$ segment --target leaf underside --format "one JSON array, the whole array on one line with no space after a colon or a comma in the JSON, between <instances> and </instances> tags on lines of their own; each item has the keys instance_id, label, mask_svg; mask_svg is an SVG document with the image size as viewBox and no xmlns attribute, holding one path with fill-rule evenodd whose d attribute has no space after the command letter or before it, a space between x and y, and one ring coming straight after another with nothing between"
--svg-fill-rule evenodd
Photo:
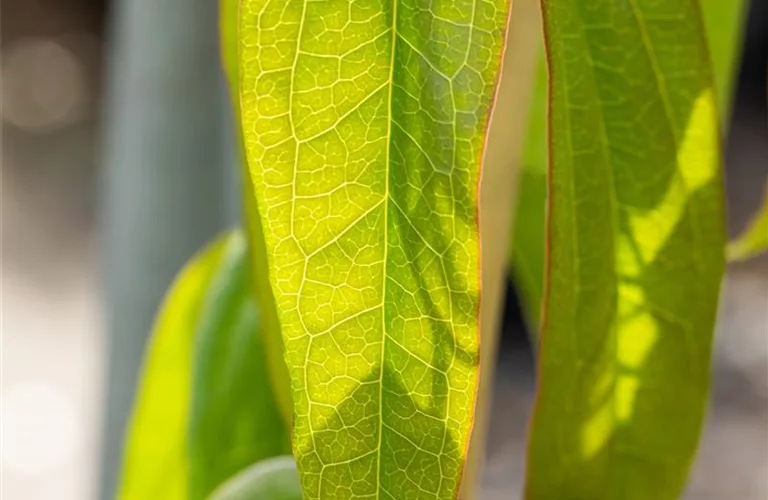
<instances>
[{"instance_id":1,"label":"leaf underside","mask_svg":"<svg viewBox=\"0 0 768 500\"><path fill-rule=\"evenodd\" d=\"M240 171L243 179L243 212L250 259L253 293L260 312L259 325L264 345L267 367L277 403L285 422L291 425L292 405L289 379L283 358L283 343L273 294L269 281L269 276L263 232L245 156L241 126L241 115L239 91L239 10L240 0L220 0L220 39L222 66L227 80L235 125L235 131Z\"/></svg>"},{"instance_id":2,"label":"leaf underside","mask_svg":"<svg viewBox=\"0 0 768 500\"><path fill-rule=\"evenodd\" d=\"M245 146L266 243L271 280L281 324L294 401L293 445L305 498L455 498L471 426L477 380L479 284L477 192L484 138L498 72L508 8L507 1L349 0L242 0L240 26L240 82Z\"/></svg>"},{"instance_id":3,"label":"leaf underside","mask_svg":"<svg viewBox=\"0 0 768 500\"><path fill-rule=\"evenodd\" d=\"M547 82L546 63L543 56L531 104L530 120L526 139L522 173L520 177L510 256L510 264L520 296L526 320L530 329L535 333L538 328L541 317L541 301L543 296L546 195L547 187L547 146L546 133L547 111ZM733 84L741 47L741 32L746 4L745 0L700 0L714 70L719 109L724 121L729 114L733 92Z\"/></svg>"},{"instance_id":4,"label":"leaf underside","mask_svg":"<svg viewBox=\"0 0 768 500\"><path fill-rule=\"evenodd\" d=\"M699 9L694 0L628 0L622 1L546 0L543 9L550 77L550 119L551 175L548 234L549 259L544 323L540 346L539 384L531 431L526 492L527 499L671 499L679 497L699 439L709 388L711 346L720 282L724 267L724 216L716 100Z\"/></svg>"}]
</instances>

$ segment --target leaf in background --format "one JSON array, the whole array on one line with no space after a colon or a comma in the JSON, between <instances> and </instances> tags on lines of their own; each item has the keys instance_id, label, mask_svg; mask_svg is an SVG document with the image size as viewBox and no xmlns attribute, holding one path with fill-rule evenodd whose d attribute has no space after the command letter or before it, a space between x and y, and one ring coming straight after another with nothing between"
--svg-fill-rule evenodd
<instances>
[{"instance_id":1,"label":"leaf in background","mask_svg":"<svg viewBox=\"0 0 768 500\"><path fill-rule=\"evenodd\" d=\"M740 261L749 259L759 255L768 250L768 185L767 185L763 204L748 225L745 231L735 240L729 243L727 251L728 259L732 261Z\"/></svg>"},{"instance_id":2,"label":"leaf in background","mask_svg":"<svg viewBox=\"0 0 768 500\"><path fill-rule=\"evenodd\" d=\"M188 263L178 276L166 296L147 350L134 406L132 419L127 433L118 498L122 500L142 500L148 498L162 498L168 500L184 500L188 498L187 422L192 390L191 378L194 336L206 292L226 251L226 238L220 238Z\"/></svg>"},{"instance_id":3,"label":"leaf in background","mask_svg":"<svg viewBox=\"0 0 768 500\"><path fill-rule=\"evenodd\" d=\"M597 2L593 0L545 0L543 6L551 83L551 183L548 234L549 260L545 318L540 345L538 392L531 429L526 499L663 500L679 497L698 443L709 391L711 346L721 278L724 268L724 215L716 98L700 13L692 0Z\"/></svg>"},{"instance_id":4,"label":"leaf in background","mask_svg":"<svg viewBox=\"0 0 768 500\"><path fill-rule=\"evenodd\" d=\"M202 499L219 483L243 467L263 458L285 453L288 448L287 430L278 415L265 371L255 309L248 294L248 277L244 239L239 232L222 237L188 264L168 292L147 352L131 424L127 436L119 499L124 500L144 500L151 497L169 500Z\"/></svg>"},{"instance_id":5,"label":"leaf in background","mask_svg":"<svg viewBox=\"0 0 768 500\"><path fill-rule=\"evenodd\" d=\"M479 279L477 193L484 138L498 73L508 7L506 0L468 2L351 0L305 1L242 0L240 30L240 69L244 140L268 250L270 276L279 313L294 398L293 443L305 497L455 498L471 429L477 379Z\"/></svg>"},{"instance_id":6,"label":"leaf in background","mask_svg":"<svg viewBox=\"0 0 768 500\"><path fill-rule=\"evenodd\" d=\"M547 143L546 138L547 104L547 80L546 65L542 55L541 67L531 105L530 120L513 229L513 239L511 247L511 266L520 295L527 322L532 331L537 330L540 319L541 298L543 294L546 197L547 189ZM741 30L746 4L745 0L699 0L704 15L706 31L713 63L719 107L724 123L729 115L735 72L741 51Z\"/></svg>"},{"instance_id":7,"label":"leaf in background","mask_svg":"<svg viewBox=\"0 0 768 500\"><path fill-rule=\"evenodd\" d=\"M299 478L295 462L292 456L282 456L260 462L244 470L221 486L211 495L210 500L302 500L302 493Z\"/></svg>"},{"instance_id":8,"label":"leaf in background","mask_svg":"<svg viewBox=\"0 0 768 500\"><path fill-rule=\"evenodd\" d=\"M539 65L529 111L529 123L525 142L521 172L519 177L515 212L513 221L510 268L518 288L523 313L531 331L535 330L540 320L540 308L543 291L543 280L546 200L547 196L547 158L548 154L546 130L547 77L546 62L542 59Z\"/></svg>"},{"instance_id":9,"label":"leaf in background","mask_svg":"<svg viewBox=\"0 0 768 500\"><path fill-rule=\"evenodd\" d=\"M507 286L508 258L514 204L528 119L528 110L534 85L539 53L537 42L541 37L540 7L539 0L516 0L512 3L502 65L503 67L494 102L493 115L487 135L482 170L480 197L481 271L482 295L480 311L480 361L481 367L470 445L459 496L463 500L474 500L481 489L489 428L493 406L494 383Z\"/></svg>"},{"instance_id":10,"label":"leaf in background","mask_svg":"<svg viewBox=\"0 0 768 500\"><path fill-rule=\"evenodd\" d=\"M261 223L243 148L240 112L238 58L238 16L240 0L220 0L220 23L222 62L229 88L237 138L237 147L242 175L244 215L253 275L253 289L260 312L260 325L265 346L267 366L277 402L285 422L290 423L292 416L292 404L289 378L284 360L281 332L274 299L269 280L269 271L266 258L266 250Z\"/></svg>"}]
</instances>

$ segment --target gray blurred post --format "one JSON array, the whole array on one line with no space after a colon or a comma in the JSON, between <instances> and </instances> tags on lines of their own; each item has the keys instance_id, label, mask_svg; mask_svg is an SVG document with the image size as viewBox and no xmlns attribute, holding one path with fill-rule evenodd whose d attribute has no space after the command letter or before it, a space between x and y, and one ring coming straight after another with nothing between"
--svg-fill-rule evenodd
<instances>
[{"instance_id":1,"label":"gray blurred post","mask_svg":"<svg viewBox=\"0 0 768 500\"><path fill-rule=\"evenodd\" d=\"M103 448L100 499L114 499L122 448L122 439L129 412L146 339L167 286L184 262L213 236L236 219L239 204L236 198L235 171L231 164L231 130L218 55L218 2L211 0L119 0L114 3L108 67L104 138L102 209L103 258L109 333L107 412Z\"/></svg>"}]
</instances>

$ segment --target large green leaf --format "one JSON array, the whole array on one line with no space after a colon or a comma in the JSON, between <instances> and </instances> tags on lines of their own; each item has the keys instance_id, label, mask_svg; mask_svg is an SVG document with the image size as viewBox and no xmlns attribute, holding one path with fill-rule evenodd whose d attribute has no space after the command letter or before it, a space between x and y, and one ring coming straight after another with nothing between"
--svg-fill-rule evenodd
<instances>
[{"instance_id":1,"label":"large green leaf","mask_svg":"<svg viewBox=\"0 0 768 500\"><path fill-rule=\"evenodd\" d=\"M549 254L545 317L540 346L539 385L531 431L526 494L528 499L674 499L680 494L699 439L709 391L711 345L720 283L724 267L724 218L716 96L699 8L693 0L628 0L622 1L544 0L543 8L551 84L550 116L551 178L548 235Z\"/></svg>"},{"instance_id":2,"label":"large green leaf","mask_svg":"<svg viewBox=\"0 0 768 500\"><path fill-rule=\"evenodd\" d=\"M531 106L530 120L523 161L510 256L515 281L519 291L528 324L535 330L539 322L541 300L543 293L546 195L547 189L547 148L546 133L547 111L547 80L546 65L543 56ZM741 38L741 28L746 4L746 0L699 0L704 15L706 31L713 62L719 108L726 118L731 104L735 71L740 54Z\"/></svg>"},{"instance_id":3,"label":"large green leaf","mask_svg":"<svg viewBox=\"0 0 768 500\"><path fill-rule=\"evenodd\" d=\"M235 126L237 149L243 180L243 200L246 230L248 236L253 282L253 289L261 314L260 323L266 353L267 367L278 404L285 421L290 423L292 414L292 405L289 379L283 357L283 346L274 298L270 285L263 232L247 165L245 161L240 115L238 56L238 17L240 0L220 0L220 20L222 64L229 87Z\"/></svg>"},{"instance_id":4,"label":"large green leaf","mask_svg":"<svg viewBox=\"0 0 768 500\"><path fill-rule=\"evenodd\" d=\"M477 193L484 138L498 73L508 8L508 1L340 0L271 2L267 0L241 0L240 75L244 138L267 248L270 276L282 328L294 400L293 446L306 498L455 498L471 429L477 379L479 280Z\"/></svg>"},{"instance_id":5,"label":"large green leaf","mask_svg":"<svg viewBox=\"0 0 768 500\"><path fill-rule=\"evenodd\" d=\"M250 276L248 271L245 240L240 233L233 233L218 240L185 267L170 290L162 309L147 353L132 420L127 437L119 499L125 500L144 500L151 497L169 500L203 499L221 482L257 460L286 453L289 447L287 430L277 411L265 371L263 348L258 333L256 309L249 294Z\"/></svg>"}]
</instances>

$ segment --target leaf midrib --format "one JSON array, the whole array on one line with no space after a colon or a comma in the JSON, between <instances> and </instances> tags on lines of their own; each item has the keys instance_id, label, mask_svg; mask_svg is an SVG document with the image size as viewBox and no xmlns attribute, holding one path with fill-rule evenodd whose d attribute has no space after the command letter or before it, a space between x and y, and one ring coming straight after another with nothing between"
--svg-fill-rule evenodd
<instances>
[{"instance_id":1,"label":"leaf midrib","mask_svg":"<svg viewBox=\"0 0 768 500\"><path fill-rule=\"evenodd\" d=\"M381 498L382 444L382 435L384 426L383 411L383 392L386 332L386 300L387 278L387 266L389 242L389 231L388 222L390 195L389 190L391 163L392 137L394 73L397 35L397 14L398 0L392 0L391 52L390 57L390 66L388 80L389 84L387 100L387 150L385 158L385 171L386 169L384 196L384 250L382 264L383 268L382 277L382 296L381 315L382 321L381 325L382 331L380 359L379 392L379 424L378 429L377 458L376 498Z\"/></svg>"}]
</instances>

